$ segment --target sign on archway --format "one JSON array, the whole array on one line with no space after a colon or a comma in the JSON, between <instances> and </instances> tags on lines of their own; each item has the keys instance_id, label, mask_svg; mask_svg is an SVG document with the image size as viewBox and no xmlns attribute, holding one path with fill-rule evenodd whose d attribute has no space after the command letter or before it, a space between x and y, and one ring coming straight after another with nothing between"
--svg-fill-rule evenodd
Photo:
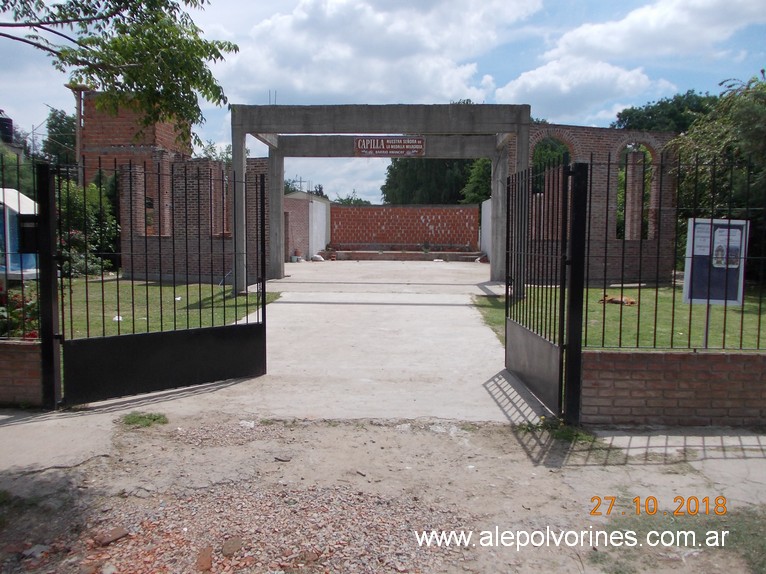
<instances>
[{"instance_id":1,"label":"sign on archway","mask_svg":"<svg viewBox=\"0 0 766 574\"><path fill-rule=\"evenodd\" d=\"M425 154L425 138L421 137L385 137L367 136L365 137L356 137L354 141L355 156L360 157L373 157L386 158L409 157L423 157Z\"/></svg>"}]
</instances>

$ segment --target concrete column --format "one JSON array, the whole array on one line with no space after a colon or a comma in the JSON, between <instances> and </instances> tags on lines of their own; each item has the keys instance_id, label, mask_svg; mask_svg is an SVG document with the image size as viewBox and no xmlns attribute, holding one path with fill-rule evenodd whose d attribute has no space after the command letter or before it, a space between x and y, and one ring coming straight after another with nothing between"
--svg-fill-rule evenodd
<instances>
[{"instance_id":1,"label":"concrete column","mask_svg":"<svg viewBox=\"0 0 766 574\"><path fill-rule=\"evenodd\" d=\"M530 223L528 219L529 207L524 194L522 203L517 206L515 219L510 221L511 229L507 230L510 235L511 249L517 254L511 263L512 268L509 272L513 278L513 296L520 299L525 297L526 275L526 263L527 241ZM516 161L513 168L517 174L530 169L530 147L529 143L530 111L529 107L525 107L516 128ZM503 210L503 217L506 209L504 205Z\"/></svg>"},{"instance_id":2,"label":"concrete column","mask_svg":"<svg viewBox=\"0 0 766 574\"><path fill-rule=\"evenodd\" d=\"M492 252L490 256L490 281L506 281L505 261L506 235L509 232L515 235L521 230L516 229L506 230L506 184L509 173L509 157L507 145L504 144L498 148L496 155L492 159L492 236ZM529 129L531 120L530 107L526 105L518 107L518 115L516 123L515 142L516 164L512 167L516 173L529 168ZM498 142L508 142L508 134L498 134ZM515 221L510 224L516 227Z\"/></svg>"},{"instance_id":3,"label":"concrete column","mask_svg":"<svg viewBox=\"0 0 766 574\"><path fill-rule=\"evenodd\" d=\"M246 133L237 119L237 107L232 107L232 163L234 188L233 224L232 228L234 241L233 293L238 294L246 291L247 285L246 235L247 229L246 204L246 150L245 145Z\"/></svg>"},{"instance_id":4,"label":"concrete column","mask_svg":"<svg viewBox=\"0 0 766 574\"><path fill-rule=\"evenodd\" d=\"M285 276L284 267L285 240L284 217L284 155L276 148L269 147L269 187L268 191L269 197L268 215L269 241L267 257L267 279L280 279Z\"/></svg>"},{"instance_id":5,"label":"concrete column","mask_svg":"<svg viewBox=\"0 0 766 574\"><path fill-rule=\"evenodd\" d=\"M505 282L506 235L506 185L509 172L507 147L503 146L491 159L492 164L491 175L492 186L491 203L491 210L492 216L491 227L490 281Z\"/></svg>"}]
</instances>

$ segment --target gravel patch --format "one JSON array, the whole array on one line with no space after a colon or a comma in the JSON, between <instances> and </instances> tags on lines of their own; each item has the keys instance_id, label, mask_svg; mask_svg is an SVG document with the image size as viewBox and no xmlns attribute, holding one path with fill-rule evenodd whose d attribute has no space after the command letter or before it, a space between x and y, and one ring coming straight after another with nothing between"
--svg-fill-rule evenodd
<instances>
[{"instance_id":1,"label":"gravel patch","mask_svg":"<svg viewBox=\"0 0 766 574\"><path fill-rule=\"evenodd\" d=\"M440 572L461 571L466 551L418 547L413 531L465 527L470 518L448 509L425 504L414 498L391 498L359 491L347 486L299 489L282 487L260 488L253 482L222 486L198 493L170 493L145 499L110 500L107 506L93 513L85 531L71 546L71 554L52 569L52 563L26 561L25 572L122 573L142 574L206 572L287 573L316 573L333 572L356 573Z\"/></svg>"},{"instance_id":2,"label":"gravel patch","mask_svg":"<svg viewBox=\"0 0 766 574\"><path fill-rule=\"evenodd\" d=\"M284 425L271 420L261 421L243 419L237 422L215 422L193 427L176 427L172 438L182 443L193 446L241 446L256 440L269 440L282 438L284 434Z\"/></svg>"}]
</instances>

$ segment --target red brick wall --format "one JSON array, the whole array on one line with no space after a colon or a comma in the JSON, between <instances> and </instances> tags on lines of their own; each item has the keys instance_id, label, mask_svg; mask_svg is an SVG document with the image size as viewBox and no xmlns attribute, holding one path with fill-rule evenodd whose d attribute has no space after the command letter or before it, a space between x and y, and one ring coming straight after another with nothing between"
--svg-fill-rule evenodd
<instances>
[{"instance_id":1,"label":"red brick wall","mask_svg":"<svg viewBox=\"0 0 766 574\"><path fill-rule=\"evenodd\" d=\"M623 240L617 236L617 196L620 155L627 144L640 143L650 151L653 163L659 164L661 153L674 134L662 132L651 132L546 124L536 124L530 127L530 160L533 155L535 146L549 136L568 146L572 161L590 163L590 181L588 203L589 256L588 265L588 276L590 280L637 282L642 281L670 281L674 262L675 222L675 180L670 173L661 173L655 167L648 216L648 239ZM533 199L529 204L529 216L532 238L527 247L529 252L556 255L555 247L544 242L558 238L558 233L536 230L536 222L544 221L554 230L560 207L545 200ZM530 269L543 269L536 257L532 255L527 258ZM516 145L509 146L509 164L514 167L516 159Z\"/></svg>"},{"instance_id":2,"label":"red brick wall","mask_svg":"<svg viewBox=\"0 0 766 574\"><path fill-rule=\"evenodd\" d=\"M124 169L120 177L121 247L123 272L126 278L158 280L193 281L222 281L225 277L228 284L232 281L234 243L231 231L218 216L224 215L231 220L233 207L233 184L224 185L220 163L204 159L177 161L159 179L156 173L146 173L143 166L135 166L132 172ZM256 231L259 221L260 207L256 198L257 175L267 172L266 158L248 159L247 202L246 206L248 230L246 244L249 283L257 281L260 269L258 254L260 250ZM160 198L155 204L153 229L147 226L144 198L148 191L144 183L159 180L169 182L157 192ZM268 220L266 231L268 255ZM268 192L266 200L268 213Z\"/></svg>"},{"instance_id":3,"label":"red brick wall","mask_svg":"<svg viewBox=\"0 0 766 574\"><path fill-rule=\"evenodd\" d=\"M285 228L285 234L286 254L288 259L297 250L300 256L307 258L311 256L309 252L309 239L310 227L309 216L310 202L305 199L286 197L284 199L284 209L288 216L288 222L289 228Z\"/></svg>"},{"instance_id":4,"label":"red brick wall","mask_svg":"<svg viewBox=\"0 0 766 574\"><path fill-rule=\"evenodd\" d=\"M41 346L39 342L15 341L0 341L0 404L27 406L42 406Z\"/></svg>"},{"instance_id":5,"label":"red brick wall","mask_svg":"<svg viewBox=\"0 0 766 574\"><path fill-rule=\"evenodd\" d=\"M739 426L762 425L766 422L766 353L678 352L633 352L584 350L583 354L581 424L676 425L706 425Z\"/></svg>"},{"instance_id":6,"label":"red brick wall","mask_svg":"<svg viewBox=\"0 0 766 574\"><path fill-rule=\"evenodd\" d=\"M432 251L453 251L457 250L474 251L478 250L479 218L479 205L443 206L347 206L332 204L331 209L331 242L334 248L341 250L421 250L425 247Z\"/></svg>"},{"instance_id":7,"label":"red brick wall","mask_svg":"<svg viewBox=\"0 0 766 574\"><path fill-rule=\"evenodd\" d=\"M140 130L140 116L133 110L120 108L116 114L98 110L96 104L97 92L85 92L83 100L83 124L81 134L82 155L84 160L85 180L90 182L100 167L106 170L114 170L116 161L117 167L131 163L140 165L146 162L151 163L155 158L154 153L161 150L186 157L190 155L191 151L188 144L181 143L178 139L178 133L170 122L155 124Z\"/></svg>"}]
</instances>

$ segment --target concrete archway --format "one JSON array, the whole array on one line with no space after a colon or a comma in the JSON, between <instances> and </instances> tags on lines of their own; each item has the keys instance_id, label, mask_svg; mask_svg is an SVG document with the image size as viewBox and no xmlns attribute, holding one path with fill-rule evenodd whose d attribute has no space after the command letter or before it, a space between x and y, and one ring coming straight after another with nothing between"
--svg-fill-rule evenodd
<instances>
[{"instance_id":1,"label":"concrete archway","mask_svg":"<svg viewBox=\"0 0 766 574\"><path fill-rule=\"evenodd\" d=\"M522 169L528 165L530 113L530 105L447 104L443 105L381 105L273 106L231 105L233 163L236 181L244 182L246 175L245 139L250 134L269 146L269 206L268 210L269 238L267 279L284 277L284 245L283 198L284 158L289 157L356 157L356 138L368 136L421 138L424 143L418 157L452 159L490 158L492 162L492 226L491 281L504 280L505 213L504 196L509 169L509 149L515 149L515 170ZM245 185L237 184L234 205L235 269L235 290L241 291L247 288L245 227ZM377 153L376 157L402 157Z\"/></svg>"}]
</instances>

